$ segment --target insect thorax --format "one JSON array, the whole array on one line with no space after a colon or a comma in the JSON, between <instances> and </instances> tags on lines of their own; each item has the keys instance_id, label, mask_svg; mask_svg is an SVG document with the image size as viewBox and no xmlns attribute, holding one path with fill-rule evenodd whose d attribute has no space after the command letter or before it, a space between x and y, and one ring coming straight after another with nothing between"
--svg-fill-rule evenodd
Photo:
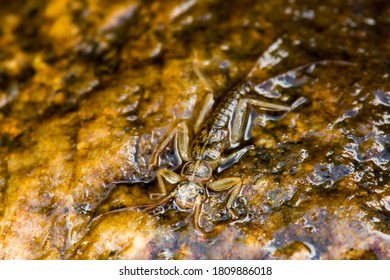
<instances>
[{"instance_id":1,"label":"insect thorax","mask_svg":"<svg viewBox=\"0 0 390 280\"><path fill-rule=\"evenodd\" d=\"M181 172L181 176L186 179L195 182L204 182L210 179L212 175L213 170L209 163L205 161L201 160L196 160L198 161L191 161L186 163L183 167Z\"/></svg>"}]
</instances>

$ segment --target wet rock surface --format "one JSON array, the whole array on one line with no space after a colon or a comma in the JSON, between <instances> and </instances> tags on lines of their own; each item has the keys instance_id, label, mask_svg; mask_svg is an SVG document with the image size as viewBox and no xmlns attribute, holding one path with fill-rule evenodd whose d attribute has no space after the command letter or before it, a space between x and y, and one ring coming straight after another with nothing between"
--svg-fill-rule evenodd
<instances>
[{"instance_id":1,"label":"wet rock surface","mask_svg":"<svg viewBox=\"0 0 390 280\"><path fill-rule=\"evenodd\" d=\"M0 1L0 172L0 258L5 259L390 259L390 111L390 3L386 1L311 1L307 0L247 1L87 1ZM251 130L246 134L254 147L237 162L219 173L214 172L214 178L241 177L245 184L233 210L238 217L234 222L224 208L230 193L209 191L200 223L209 231L219 226L221 232L208 239L195 231L190 212L179 211L173 203L148 213L127 208L153 203L149 196L158 190L154 170L150 168L151 157L166 136L183 120L192 125L209 90L194 71L195 63L210 82L218 99L222 100L232 87L244 79L256 64L251 80L257 85L255 95L265 101L294 106L288 113L271 112L251 107ZM160 159L159 168L180 171L181 164L170 145Z\"/></svg>"}]
</instances>

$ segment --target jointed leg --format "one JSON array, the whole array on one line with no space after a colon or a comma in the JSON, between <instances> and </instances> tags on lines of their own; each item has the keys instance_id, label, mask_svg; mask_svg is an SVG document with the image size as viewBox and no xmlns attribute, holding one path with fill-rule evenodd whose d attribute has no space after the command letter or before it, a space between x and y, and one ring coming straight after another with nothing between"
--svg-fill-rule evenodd
<instances>
[{"instance_id":1,"label":"jointed leg","mask_svg":"<svg viewBox=\"0 0 390 280\"><path fill-rule=\"evenodd\" d=\"M245 98L246 99L241 99L238 103L232 126L231 139L233 146L241 141L245 132L245 128L247 127L248 123L248 118L249 114L248 103L256 107L260 107L265 110L272 111L290 111L290 107L273 103L266 102L255 99Z\"/></svg>"},{"instance_id":2,"label":"jointed leg","mask_svg":"<svg viewBox=\"0 0 390 280\"><path fill-rule=\"evenodd\" d=\"M226 178L215 181L209 184L208 186L211 190L218 191L222 191L227 190L233 187L233 189L227 202L226 207L234 219L236 216L232 210L233 205L236 199L240 193L242 188L242 183L241 178L235 177L229 177L231 178Z\"/></svg>"},{"instance_id":3,"label":"jointed leg","mask_svg":"<svg viewBox=\"0 0 390 280\"><path fill-rule=\"evenodd\" d=\"M233 120L231 136L232 146L234 146L239 143L242 139L245 131L246 125L247 127L248 111L247 100L245 99L241 99L238 104L237 107L235 115Z\"/></svg>"},{"instance_id":4,"label":"jointed leg","mask_svg":"<svg viewBox=\"0 0 390 280\"><path fill-rule=\"evenodd\" d=\"M172 140L175 139L177 145L175 145L175 149L177 147L179 155L181 160L188 161L189 159L189 135L188 128L185 122L183 122L178 124L176 128L171 131L167 137L162 143L159 148L153 155L150 166L155 167L158 165L158 159L160 155L161 155Z\"/></svg>"},{"instance_id":5,"label":"jointed leg","mask_svg":"<svg viewBox=\"0 0 390 280\"><path fill-rule=\"evenodd\" d=\"M222 158L220 162L218 167L217 172L220 172L229 167L233 164L239 161L242 156L248 151L251 149L255 148L254 147L253 145L248 145L250 146L246 146L239 150L233 153L226 157Z\"/></svg>"},{"instance_id":6,"label":"jointed leg","mask_svg":"<svg viewBox=\"0 0 390 280\"><path fill-rule=\"evenodd\" d=\"M135 206L128 207L128 209L133 210L143 210L147 211L155 208L159 206L167 204L176 194L176 189L169 194L169 195L165 197L161 200L158 202L154 204L145 205Z\"/></svg>"},{"instance_id":7,"label":"jointed leg","mask_svg":"<svg viewBox=\"0 0 390 280\"><path fill-rule=\"evenodd\" d=\"M203 202L200 197L198 197L195 202L194 213L193 212L194 224L195 228L198 232L203 233L204 233L204 231L202 227L200 225L200 219L202 211L202 208Z\"/></svg>"},{"instance_id":8,"label":"jointed leg","mask_svg":"<svg viewBox=\"0 0 390 280\"><path fill-rule=\"evenodd\" d=\"M177 144L179 152L180 155L182 160L187 161L189 161L190 158L189 153L189 131L186 123L184 122L183 122L178 125L178 131Z\"/></svg>"},{"instance_id":9,"label":"jointed leg","mask_svg":"<svg viewBox=\"0 0 390 280\"><path fill-rule=\"evenodd\" d=\"M195 203L194 211L193 215L194 223L195 228L199 234L206 238L210 238L214 237L220 233L223 229L223 226L221 225L217 225L214 229L214 230L210 232L206 232L201 226L200 224L200 220L202 212L202 207L204 200L203 198L199 197L198 197Z\"/></svg>"},{"instance_id":10,"label":"jointed leg","mask_svg":"<svg viewBox=\"0 0 390 280\"><path fill-rule=\"evenodd\" d=\"M194 133L197 134L206 117L211 109L214 103L214 97L212 93L210 93L206 95L203 105L196 120L194 127Z\"/></svg>"},{"instance_id":11,"label":"jointed leg","mask_svg":"<svg viewBox=\"0 0 390 280\"><path fill-rule=\"evenodd\" d=\"M168 182L172 184L176 184L180 181L181 177L181 176L172 171L164 169L161 169L157 171L157 179L158 183L159 193L154 193L149 196L153 199L161 197L166 195L166 189L164 181L164 179Z\"/></svg>"},{"instance_id":12,"label":"jointed leg","mask_svg":"<svg viewBox=\"0 0 390 280\"><path fill-rule=\"evenodd\" d=\"M290 111L291 108L289 106L281 105L273 103L261 101L256 99L246 98L246 101L250 104L257 107L260 107L265 110L272 111Z\"/></svg>"},{"instance_id":13,"label":"jointed leg","mask_svg":"<svg viewBox=\"0 0 390 280\"><path fill-rule=\"evenodd\" d=\"M85 231L89 231L95 223L101 219L102 217L116 213L128 211L139 210L148 211L155 208L159 206L165 205L167 203L176 195L176 191L174 190L173 192L164 198L160 201L154 204L144 205L135 206L131 206L114 210L101 214L91 220L89 224L87 226Z\"/></svg>"}]
</instances>

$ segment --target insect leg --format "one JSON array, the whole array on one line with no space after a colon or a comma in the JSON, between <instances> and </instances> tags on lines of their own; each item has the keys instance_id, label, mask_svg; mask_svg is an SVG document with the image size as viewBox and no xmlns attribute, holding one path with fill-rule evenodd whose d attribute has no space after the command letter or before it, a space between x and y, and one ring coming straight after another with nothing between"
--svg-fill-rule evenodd
<instances>
[{"instance_id":1,"label":"insect leg","mask_svg":"<svg viewBox=\"0 0 390 280\"><path fill-rule=\"evenodd\" d=\"M257 107L260 107L265 110L272 111L290 111L291 108L289 106L281 105L273 103L261 101L256 99L248 98L246 98L246 101L250 104Z\"/></svg>"},{"instance_id":2,"label":"insect leg","mask_svg":"<svg viewBox=\"0 0 390 280\"><path fill-rule=\"evenodd\" d=\"M240 142L243 137L244 132L244 128L247 126L248 112L247 100L245 99L241 99L238 103L234 117L232 127L231 138L232 146L236 145Z\"/></svg>"},{"instance_id":3,"label":"insect leg","mask_svg":"<svg viewBox=\"0 0 390 280\"><path fill-rule=\"evenodd\" d=\"M194 133L197 134L205 118L214 104L214 97L213 92L215 92L215 88L216 88L215 84L201 71L198 65L197 54L195 53L195 57L193 63L193 69L194 71L201 83L208 93L206 96L199 114L194 126Z\"/></svg>"},{"instance_id":4,"label":"insect leg","mask_svg":"<svg viewBox=\"0 0 390 280\"><path fill-rule=\"evenodd\" d=\"M166 195L166 189L164 181L164 179L168 182L172 184L176 184L180 181L181 177L181 176L172 171L164 169L161 169L157 171L157 179L158 183L159 193L153 193L149 196L153 199L159 198Z\"/></svg>"},{"instance_id":5,"label":"insect leg","mask_svg":"<svg viewBox=\"0 0 390 280\"><path fill-rule=\"evenodd\" d=\"M132 211L136 210L137 211L148 211L157 207L160 206L167 204L171 198L172 199L175 195L176 193L174 190L173 192L164 198L160 201L154 204L131 206L114 210L101 214L91 220L89 224L87 225L86 230L87 232L91 229L93 225L104 217L110 215L121 212Z\"/></svg>"},{"instance_id":6,"label":"insect leg","mask_svg":"<svg viewBox=\"0 0 390 280\"><path fill-rule=\"evenodd\" d=\"M221 233L223 229L222 225L218 225L213 231L209 232L205 231L200 224L200 220L202 213L202 206L204 201L205 200L200 197L199 196L196 200L193 215L195 230L205 238L212 238Z\"/></svg>"},{"instance_id":7,"label":"insect leg","mask_svg":"<svg viewBox=\"0 0 390 280\"><path fill-rule=\"evenodd\" d=\"M189 161L190 160L189 149L189 132L187 124L184 122L183 122L178 125L178 134L177 141L179 153L181 157L181 159L185 161Z\"/></svg>"},{"instance_id":8,"label":"insect leg","mask_svg":"<svg viewBox=\"0 0 390 280\"><path fill-rule=\"evenodd\" d=\"M241 157L249 150L254 148L254 145L248 145L250 146L246 146L235 152L221 159L218 167L217 172L221 172L225 169L229 167L240 160Z\"/></svg>"},{"instance_id":9,"label":"insect leg","mask_svg":"<svg viewBox=\"0 0 390 280\"><path fill-rule=\"evenodd\" d=\"M236 199L240 193L242 188L242 183L241 178L237 177L232 177L228 178L224 178L210 183L208 186L211 190L218 191L222 191L227 190L233 187L233 189L227 202L226 207L230 213L233 218L237 218L233 211L232 212L232 207Z\"/></svg>"},{"instance_id":10,"label":"insect leg","mask_svg":"<svg viewBox=\"0 0 390 280\"><path fill-rule=\"evenodd\" d=\"M178 124L176 128L171 131L167 137L162 143L158 149L154 154L151 160L150 167L156 167L158 164L158 159L160 155L161 155L172 140L175 140L177 145L175 145L175 152L179 154L181 160L189 161L189 135L188 128L185 122L183 122Z\"/></svg>"},{"instance_id":11,"label":"insect leg","mask_svg":"<svg viewBox=\"0 0 390 280\"><path fill-rule=\"evenodd\" d=\"M195 202L194 212L193 216L194 220L194 225L196 230L201 233L204 233L204 231L202 227L200 225L200 217L201 217L203 201L198 197Z\"/></svg>"},{"instance_id":12,"label":"insect leg","mask_svg":"<svg viewBox=\"0 0 390 280\"><path fill-rule=\"evenodd\" d=\"M206 117L210 111L214 103L214 97L212 93L208 93L210 94L207 94L203 103L203 105L196 120L194 127L194 131L196 135L197 134Z\"/></svg>"},{"instance_id":13,"label":"insect leg","mask_svg":"<svg viewBox=\"0 0 390 280\"><path fill-rule=\"evenodd\" d=\"M231 142L232 146L238 145L242 139L246 128L248 124L248 114L249 116L248 104L258 107L262 107L260 108L271 111L290 111L291 108L287 106L263 101L249 98L244 98L246 99L242 99L238 102L236 110L233 121L231 135Z\"/></svg>"}]
</instances>

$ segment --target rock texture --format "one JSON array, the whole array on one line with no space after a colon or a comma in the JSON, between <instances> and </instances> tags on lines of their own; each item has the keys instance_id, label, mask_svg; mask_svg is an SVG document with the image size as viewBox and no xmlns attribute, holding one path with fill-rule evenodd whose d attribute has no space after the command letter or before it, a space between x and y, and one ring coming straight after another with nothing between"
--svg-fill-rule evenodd
<instances>
[{"instance_id":1,"label":"rock texture","mask_svg":"<svg viewBox=\"0 0 390 280\"><path fill-rule=\"evenodd\" d=\"M363 1L310 0L240 1L199 0L177 1L94 1L84 0L34 1L0 1L0 162L0 259L390 259L390 38L390 4L387 0ZM255 148L216 177L241 176L245 183L242 196L235 209L242 216L235 224L225 218L224 205L229 192L211 193L204 206L203 224L211 229L218 223L224 225L222 233L210 238L204 238L196 232L192 223L185 223L188 213L169 208L163 213L149 213L123 209L130 206L151 203L149 195L156 192L155 172L150 169L150 157L167 134L182 120L192 124L208 89L194 71L194 63L210 82L217 98L223 99L229 89L244 79L257 62L257 67L251 79L258 85L256 94L268 102L289 105L300 99L303 103L284 115L253 108L250 135ZM180 167L169 146L160 162L161 168L175 169ZM117 179L130 184L113 184Z\"/></svg>"}]
</instances>

